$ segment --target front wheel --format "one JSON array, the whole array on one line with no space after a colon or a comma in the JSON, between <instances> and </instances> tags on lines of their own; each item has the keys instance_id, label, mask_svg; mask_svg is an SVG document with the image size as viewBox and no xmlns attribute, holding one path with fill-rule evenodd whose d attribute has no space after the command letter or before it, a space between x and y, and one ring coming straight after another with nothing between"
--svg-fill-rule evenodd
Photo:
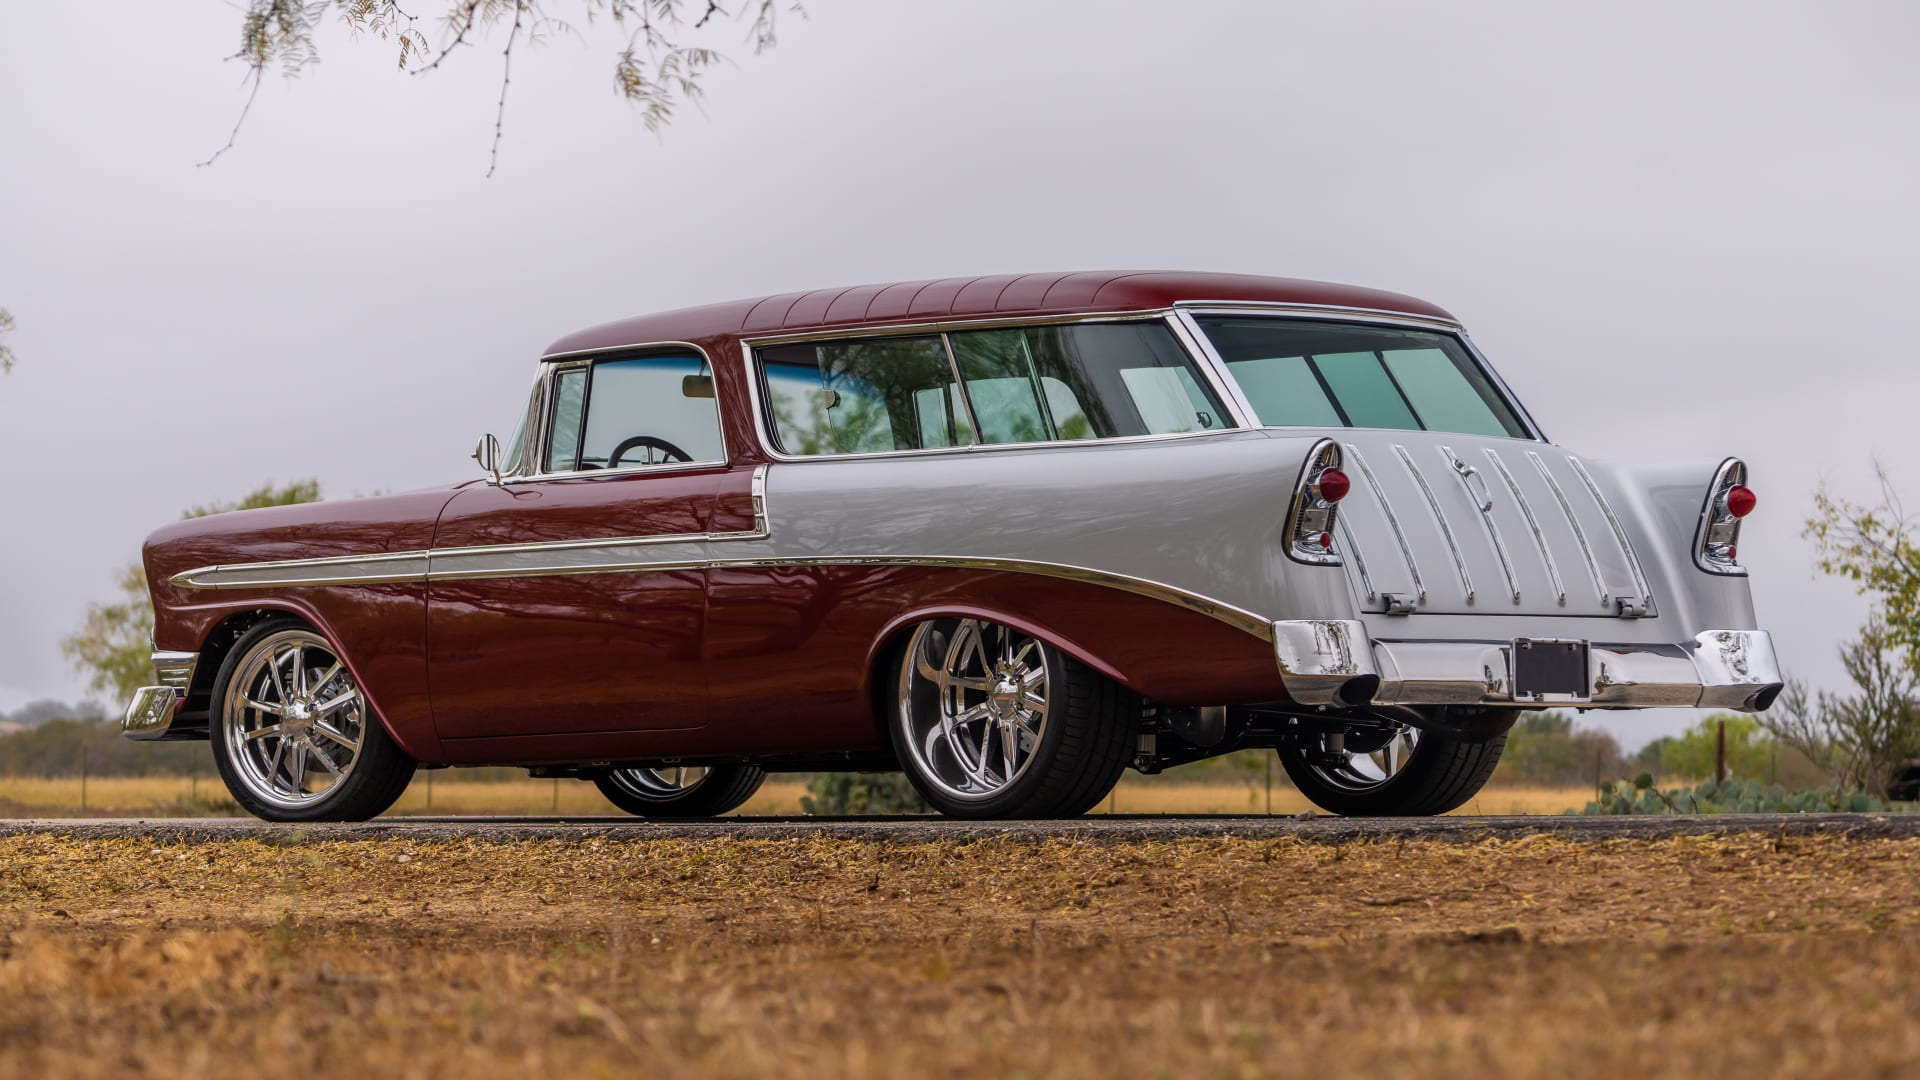
<instances>
[{"instance_id":1,"label":"front wheel","mask_svg":"<svg viewBox=\"0 0 1920 1080\"><path fill-rule=\"evenodd\" d=\"M978 819L1077 816L1097 804L1115 784L1133 754L1140 703L1134 695L1067 654L1011 627L976 619L938 619L916 626L900 657L894 697L893 736L896 752L911 782L934 808L949 816Z\"/></svg>"},{"instance_id":2,"label":"front wheel","mask_svg":"<svg viewBox=\"0 0 1920 1080\"><path fill-rule=\"evenodd\" d=\"M743 804L760 788L766 775L762 769L754 766L738 766L637 768L618 769L593 780L603 795L619 809L640 817L687 818L718 816Z\"/></svg>"},{"instance_id":3,"label":"front wheel","mask_svg":"<svg viewBox=\"0 0 1920 1080\"><path fill-rule=\"evenodd\" d=\"M390 739L345 663L326 638L305 624L287 617L259 622L237 642L223 664L216 681L212 743L216 766L235 801L254 816L276 822L361 821L382 813L401 796L414 774L416 763Z\"/></svg>"},{"instance_id":4,"label":"front wheel","mask_svg":"<svg viewBox=\"0 0 1920 1080\"><path fill-rule=\"evenodd\" d=\"M1300 743L1277 750L1285 771L1301 793L1323 810L1347 816L1424 816L1444 813L1463 805L1484 786L1499 761L1507 737L1503 734L1485 741L1471 741L1399 724L1382 732L1363 735L1329 733L1305 736Z\"/></svg>"}]
</instances>

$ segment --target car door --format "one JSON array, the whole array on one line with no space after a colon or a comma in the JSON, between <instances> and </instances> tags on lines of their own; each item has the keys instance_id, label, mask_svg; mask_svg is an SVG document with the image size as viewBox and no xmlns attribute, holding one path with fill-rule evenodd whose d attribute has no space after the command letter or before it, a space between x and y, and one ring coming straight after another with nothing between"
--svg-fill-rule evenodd
<instances>
[{"instance_id":1,"label":"car door","mask_svg":"<svg viewBox=\"0 0 1920 1080\"><path fill-rule=\"evenodd\" d=\"M725 459L709 368L701 355L683 350L560 362L547 373L546 405L516 476L463 488L442 513L428 572L428 667L436 730L442 739L697 729L706 723L707 693L701 656L705 616L705 541Z\"/></svg>"}]
</instances>

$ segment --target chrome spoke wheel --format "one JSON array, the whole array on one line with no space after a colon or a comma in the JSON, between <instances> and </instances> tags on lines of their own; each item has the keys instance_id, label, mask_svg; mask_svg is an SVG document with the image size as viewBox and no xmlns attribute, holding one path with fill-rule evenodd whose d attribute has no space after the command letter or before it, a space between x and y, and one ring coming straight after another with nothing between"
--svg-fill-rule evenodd
<instances>
[{"instance_id":1,"label":"chrome spoke wheel","mask_svg":"<svg viewBox=\"0 0 1920 1080\"><path fill-rule=\"evenodd\" d=\"M709 768L692 766L665 766L661 767L638 767L615 770L608 775L609 781L622 791L636 798L651 802L670 802L684 797L704 784L712 773Z\"/></svg>"},{"instance_id":2,"label":"chrome spoke wheel","mask_svg":"<svg viewBox=\"0 0 1920 1080\"><path fill-rule=\"evenodd\" d=\"M1350 749L1347 744L1355 739L1352 735L1322 734L1309 744L1306 753L1310 768L1317 777L1330 786L1349 792L1366 792L1382 787L1405 769L1419 743L1419 730L1409 725L1397 725L1381 743L1377 737L1368 738L1364 749Z\"/></svg>"},{"instance_id":3,"label":"chrome spoke wheel","mask_svg":"<svg viewBox=\"0 0 1920 1080\"><path fill-rule=\"evenodd\" d=\"M295 810L319 803L352 776L363 755L371 718L355 681L325 638L308 629L286 629L259 640L239 659L221 711L221 734L236 777L252 795L277 808Z\"/></svg>"},{"instance_id":4,"label":"chrome spoke wheel","mask_svg":"<svg viewBox=\"0 0 1920 1080\"><path fill-rule=\"evenodd\" d=\"M1049 710L1048 650L1040 641L1007 627L977 619L923 623L910 639L901 674L899 719L904 743L920 776L955 798L977 800L998 794L1025 774L1045 733Z\"/></svg>"}]
</instances>

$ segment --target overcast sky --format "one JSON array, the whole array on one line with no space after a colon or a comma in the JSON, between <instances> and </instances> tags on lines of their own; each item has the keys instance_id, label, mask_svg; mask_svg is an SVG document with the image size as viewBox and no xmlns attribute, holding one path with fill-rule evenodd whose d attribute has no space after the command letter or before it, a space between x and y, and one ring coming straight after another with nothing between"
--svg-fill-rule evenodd
<instances>
[{"instance_id":1,"label":"overcast sky","mask_svg":"<svg viewBox=\"0 0 1920 1080\"><path fill-rule=\"evenodd\" d=\"M1800 529L1816 488L1869 497L1876 458L1920 502L1915 344L1920 338L1920 68L1912 60L1920 6L1904 3L1189 3L808 0L809 19L786 21L778 49L713 76L709 103L654 139L611 91L611 40L561 41L517 56L498 173L484 180L499 82L497 41L425 79L395 75L389 47L328 33L321 64L296 81L269 80L234 151L207 169L244 99L234 4L13 0L0 6L0 302L17 316L19 367L0 382L0 709L84 692L56 648L150 532L191 504L234 497L266 481L316 476L331 497L461 480L478 433L509 434L542 347L569 330L616 317L772 291L940 275L1113 267L1211 269L1328 279L1412 292L1458 314L1554 441L1596 458L1744 455L1761 499L1741 543L1761 615L1791 672L1839 689L1835 648L1867 611L1846 584L1816 577ZM1691 718L1670 712L1590 717L1633 745Z\"/></svg>"}]
</instances>

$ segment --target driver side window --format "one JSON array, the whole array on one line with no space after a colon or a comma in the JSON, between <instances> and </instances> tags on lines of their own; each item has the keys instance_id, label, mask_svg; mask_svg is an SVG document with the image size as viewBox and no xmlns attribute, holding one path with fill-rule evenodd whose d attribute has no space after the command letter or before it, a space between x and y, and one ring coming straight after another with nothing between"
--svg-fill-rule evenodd
<instances>
[{"instance_id":1,"label":"driver side window","mask_svg":"<svg viewBox=\"0 0 1920 1080\"><path fill-rule=\"evenodd\" d=\"M624 469L663 464L720 462L724 460L712 373L700 356L665 355L606 360L556 375L563 392L557 393L548 454L548 471Z\"/></svg>"}]
</instances>

